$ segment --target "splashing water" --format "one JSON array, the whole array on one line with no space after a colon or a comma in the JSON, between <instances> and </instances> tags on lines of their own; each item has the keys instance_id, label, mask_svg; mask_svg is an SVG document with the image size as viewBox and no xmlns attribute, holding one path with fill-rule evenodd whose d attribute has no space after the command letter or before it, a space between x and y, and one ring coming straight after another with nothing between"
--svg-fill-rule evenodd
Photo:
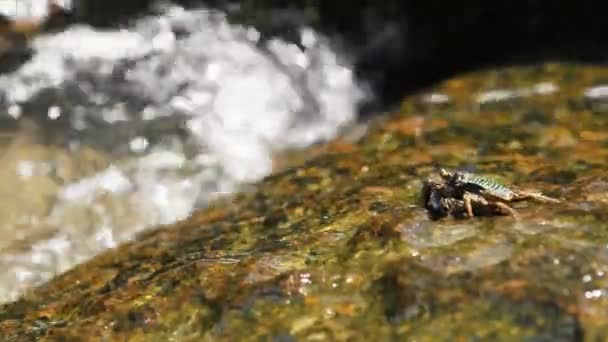
<instances>
[{"instance_id":1,"label":"splashing water","mask_svg":"<svg viewBox=\"0 0 608 342\"><path fill-rule=\"evenodd\" d=\"M53 3L67 9L72 8L72 0L0 0L0 13L9 17L17 19L45 18L48 14L48 9L50 4Z\"/></svg>"},{"instance_id":2,"label":"splashing water","mask_svg":"<svg viewBox=\"0 0 608 342\"><path fill-rule=\"evenodd\" d=\"M37 133L4 146L5 180L0 191L20 195L9 197L12 203L20 202L0 222L0 233L15 237L0 244L0 264L5 270L0 277L0 301L12 300L25 289L126 240L145 228L186 218L195 208L204 206L218 193L234 193L240 184L257 181L272 172L273 151L302 147L331 138L354 119L357 106L367 95L354 81L352 70L330 48L326 40L311 30L303 29L302 36L306 51L281 41L271 41L265 50L255 47L260 34L251 28L229 24L223 14L202 9L189 10L173 6L160 15L143 18L128 29L99 31L86 26L76 26L60 33L38 37L33 43L35 57L13 73L0 76L0 120L15 120L27 114L46 114L45 123L62 123L60 136L65 137L67 149L37 144ZM105 151L122 150L121 159Z\"/></svg>"}]
</instances>

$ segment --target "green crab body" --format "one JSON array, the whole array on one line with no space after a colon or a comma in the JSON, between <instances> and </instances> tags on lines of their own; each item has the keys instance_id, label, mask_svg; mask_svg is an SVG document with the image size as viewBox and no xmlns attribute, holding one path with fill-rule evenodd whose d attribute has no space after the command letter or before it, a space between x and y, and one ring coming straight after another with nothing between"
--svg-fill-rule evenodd
<instances>
[{"instance_id":1,"label":"green crab body","mask_svg":"<svg viewBox=\"0 0 608 342\"><path fill-rule=\"evenodd\" d=\"M517 211L506 203L530 199L550 203L556 203L560 201L537 192L522 191L509 188L489 178L466 172L451 172L441 168L439 172L441 178L441 182L430 180L425 181L423 188L423 195L426 207L433 217L443 217L447 215L469 217L484 215L503 215L518 216Z\"/></svg>"}]
</instances>

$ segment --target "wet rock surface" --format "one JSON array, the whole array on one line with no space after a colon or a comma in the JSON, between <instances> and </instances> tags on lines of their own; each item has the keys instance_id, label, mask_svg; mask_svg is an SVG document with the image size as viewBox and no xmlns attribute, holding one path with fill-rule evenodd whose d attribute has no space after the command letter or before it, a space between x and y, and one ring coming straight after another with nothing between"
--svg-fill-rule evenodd
<instances>
[{"instance_id":1,"label":"wet rock surface","mask_svg":"<svg viewBox=\"0 0 608 342\"><path fill-rule=\"evenodd\" d=\"M496 340L603 340L608 338L608 248L607 214L608 197L606 116L597 89L608 77L608 69L553 64L534 67L488 71L446 81L430 93L408 99L390 120L374 126L360 142L353 144L335 140L306 161L268 177L254 189L196 213L182 222L143 233L135 241L119 246L33 290L14 303L0 307L0 335L7 341L100 339L141 341L192 340L386 340L449 341L465 338ZM564 201L560 204L526 203L516 206L520 216L431 221L420 202L421 183L439 166L474 171L526 189L536 189Z\"/></svg>"},{"instance_id":2,"label":"wet rock surface","mask_svg":"<svg viewBox=\"0 0 608 342\"><path fill-rule=\"evenodd\" d=\"M27 37L39 29L37 23L31 23L31 25L21 25L1 15L0 16L0 73L4 73L15 69L31 57L32 53L31 49L28 43Z\"/></svg>"}]
</instances>

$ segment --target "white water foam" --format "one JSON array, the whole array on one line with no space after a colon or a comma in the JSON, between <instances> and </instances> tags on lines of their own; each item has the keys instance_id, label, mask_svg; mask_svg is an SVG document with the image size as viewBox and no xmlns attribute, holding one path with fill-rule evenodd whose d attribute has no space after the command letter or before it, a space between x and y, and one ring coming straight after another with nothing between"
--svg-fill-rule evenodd
<instances>
[{"instance_id":1,"label":"white water foam","mask_svg":"<svg viewBox=\"0 0 608 342\"><path fill-rule=\"evenodd\" d=\"M50 4L53 3L67 9L72 7L72 0L0 0L0 13L9 17L17 19L40 19L48 16L48 9Z\"/></svg>"},{"instance_id":2,"label":"white water foam","mask_svg":"<svg viewBox=\"0 0 608 342\"><path fill-rule=\"evenodd\" d=\"M32 44L36 52L33 58L14 73L0 76L0 94L9 113L21 113L20 108L52 88L57 93L77 90L76 95L66 95L70 103L52 100L46 111L56 119L67 116L72 130L85 132L101 121L107 125L135 121L151 122L160 118L186 117L186 138L167 137L157 144L151 144L145 136L131 137L129 141L109 142L131 147L137 157L113 163L110 167L90 177L61 185L49 215L32 220L59 230L48 240L36 242L29 250L8 254L0 254L0 264L12 278L0 279L0 300L14 299L24 288L38 283L132 237L141 230L187 217L195 208L204 206L216 193L232 193L244 182L254 182L271 173L273 151L302 147L334 137L343 126L353 121L358 103L364 99L364 93L356 83L351 68L333 52L325 39L312 30L304 29L302 33L307 49L303 52L294 45L280 41L271 41L266 51L255 46L260 35L255 29L229 24L223 14L206 10L187 10L173 6L161 15L142 19L129 29L99 31L86 26L73 27L63 32L37 38ZM200 152L194 155L185 153L187 142L194 142Z\"/></svg>"}]
</instances>

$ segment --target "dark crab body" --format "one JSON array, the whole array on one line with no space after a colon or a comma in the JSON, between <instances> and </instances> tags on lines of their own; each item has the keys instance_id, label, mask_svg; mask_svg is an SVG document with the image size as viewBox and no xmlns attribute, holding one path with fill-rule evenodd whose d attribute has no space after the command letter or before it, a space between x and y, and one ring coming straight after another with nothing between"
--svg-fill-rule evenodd
<instances>
[{"instance_id":1,"label":"dark crab body","mask_svg":"<svg viewBox=\"0 0 608 342\"><path fill-rule=\"evenodd\" d=\"M441 181L426 180L424 184L423 191L425 206L433 216L438 218L450 215L457 217L468 217L484 215L506 215L517 216L517 212L506 203L530 199L543 202L556 203L560 201L535 192L514 190L485 177L465 172L450 172L442 168L439 173L441 177Z\"/></svg>"}]
</instances>

